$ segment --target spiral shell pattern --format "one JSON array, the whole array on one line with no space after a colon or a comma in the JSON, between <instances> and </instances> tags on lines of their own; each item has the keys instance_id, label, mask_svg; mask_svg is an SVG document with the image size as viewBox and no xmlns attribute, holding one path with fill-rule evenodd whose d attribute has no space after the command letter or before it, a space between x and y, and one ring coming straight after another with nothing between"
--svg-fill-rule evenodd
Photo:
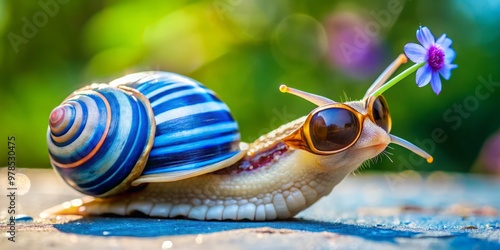
<instances>
[{"instance_id":1,"label":"spiral shell pattern","mask_svg":"<svg viewBox=\"0 0 500 250\"><path fill-rule=\"evenodd\" d=\"M56 171L70 186L83 193L95 196L107 196L119 193L129 188L131 182L141 174L145 165L149 151L152 146L155 131L154 120L146 99L139 93L133 90L113 88L104 84L95 84L76 91L71 95L59 106L54 109L50 115L47 139L51 163Z\"/></svg>"},{"instance_id":2,"label":"spiral shell pattern","mask_svg":"<svg viewBox=\"0 0 500 250\"><path fill-rule=\"evenodd\" d=\"M237 124L230 113L229 108L210 90L195 80L176 74L165 72L143 72L125 76L113 81L109 84L93 84L76 91L51 112L47 139L51 163L56 171L70 186L83 193L94 196L105 197L120 193L135 185L150 182L175 181L214 171L228 166L241 159L246 152L243 142L240 146L240 136Z\"/></svg>"},{"instance_id":3,"label":"spiral shell pattern","mask_svg":"<svg viewBox=\"0 0 500 250\"><path fill-rule=\"evenodd\" d=\"M155 116L156 132L153 146L146 166L143 175L170 173L195 170L208 165L223 161L234 156L240 152L240 135L237 124L231 114L227 105L220 100L213 91L207 88L200 83L187 77L172 73L164 72L144 72L129 75L111 82L110 85L115 87L124 86L136 89L148 98Z\"/></svg>"}]
</instances>

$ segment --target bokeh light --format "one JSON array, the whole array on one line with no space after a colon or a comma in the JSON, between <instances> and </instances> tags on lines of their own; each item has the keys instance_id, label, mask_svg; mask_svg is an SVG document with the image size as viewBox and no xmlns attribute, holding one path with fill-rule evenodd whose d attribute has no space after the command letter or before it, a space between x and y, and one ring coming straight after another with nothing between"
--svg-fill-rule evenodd
<instances>
[{"instance_id":1,"label":"bokeh light","mask_svg":"<svg viewBox=\"0 0 500 250\"><path fill-rule=\"evenodd\" d=\"M328 34L329 58L334 67L338 68L353 78L358 78L366 80L381 69L382 58L384 53L377 30L373 30L373 34L368 25L367 20L362 17L361 14L355 11L342 11L333 13L326 19L325 24Z\"/></svg>"},{"instance_id":2,"label":"bokeh light","mask_svg":"<svg viewBox=\"0 0 500 250\"><path fill-rule=\"evenodd\" d=\"M292 70L306 70L317 65L323 58L326 52L327 40L325 31L322 25L317 20L310 16L302 14L296 14L287 17L281 21L274 31L272 42L273 53L277 62L284 68Z\"/></svg>"}]
</instances>

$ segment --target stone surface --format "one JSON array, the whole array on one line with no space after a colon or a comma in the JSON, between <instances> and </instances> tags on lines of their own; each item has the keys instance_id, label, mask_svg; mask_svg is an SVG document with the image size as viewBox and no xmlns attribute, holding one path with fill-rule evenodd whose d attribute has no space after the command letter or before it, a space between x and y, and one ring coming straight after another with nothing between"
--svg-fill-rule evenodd
<instances>
[{"instance_id":1,"label":"stone surface","mask_svg":"<svg viewBox=\"0 0 500 250\"><path fill-rule=\"evenodd\" d=\"M483 176L441 173L421 174L411 171L387 174L381 173L350 176L329 195L291 220L270 222L205 222L176 219L102 217L82 218L75 216L64 216L49 220L39 218L38 213L53 205L82 196L67 186L50 170L19 169L18 175L23 174L23 182L18 186L22 194L16 197L16 212L22 219L16 222L16 243L8 241L7 184L6 169L1 169L0 174L0 234L0 249L150 249L253 249L257 247L261 249L396 249L400 248L431 249L500 249L500 180ZM31 216L34 220L25 220Z\"/></svg>"}]
</instances>

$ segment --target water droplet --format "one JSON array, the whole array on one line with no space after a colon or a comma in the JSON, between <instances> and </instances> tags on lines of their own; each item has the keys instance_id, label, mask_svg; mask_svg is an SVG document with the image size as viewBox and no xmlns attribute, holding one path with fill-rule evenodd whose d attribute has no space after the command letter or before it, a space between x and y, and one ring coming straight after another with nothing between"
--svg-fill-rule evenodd
<instances>
[{"instance_id":1,"label":"water droplet","mask_svg":"<svg viewBox=\"0 0 500 250\"><path fill-rule=\"evenodd\" d=\"M168 249L172 248L173 244L171 241L165 241L162 243L162 247L160 248L164 249Z\"/></svg>"},{"instance_id":2,"label":"water droplet","mask_svg":"<svg viewBox=\"0 0 500 250\"><path fill-rule=\"evenodd\" d=\"M70 201L71 205L77 207L82 205L83 203L84 202L80 199L75 199Z\"/></svg>"},{"instance_id":3,"label":"water droplet","mask_svg":"<svg viewBox=\"0 0 500 250\"><path fill-rule=\"evenodd\" d=\"M22 196L20 195L24 195L30 191L31 185L30 179L25 175L21 173L16 173L15 178L16 176L16 181L17 195Z\"/></svg>"},{"instance_id":4,"label":"water droplet","mask_svg":"<svg viewBox=\"0 0 500 250\"><path fill-rule=\"evenodd\" d=\"M202 236L200 233L195 239L196 244L202 244L203 242Z\"/></svg>"}]
</instances>

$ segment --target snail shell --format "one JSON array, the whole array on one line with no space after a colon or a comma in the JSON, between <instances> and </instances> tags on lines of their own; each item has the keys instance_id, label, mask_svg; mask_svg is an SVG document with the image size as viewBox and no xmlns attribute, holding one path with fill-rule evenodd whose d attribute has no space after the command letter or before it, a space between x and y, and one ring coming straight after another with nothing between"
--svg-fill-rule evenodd
<instances>
[{"instance_id":1,"label":"snail shell","mask_svg":"<svg viewBox=\"0 0 500 250\"><path fill-rule=\"evenodd\" d=\"M177 74L164 72L143 72L125 76L113 81L109 84L93 84L73 92L63 103L54 109L50 115L47 139L51 164L64 181L77 190L88 195L103 197L115 195L141 183L173 181L184 179L221 169L234 164L246 154L247 144L241 143L237 123L232 116L228 107L216 95L213 91L194 80Z\"/></svg>"}]
</instances>

